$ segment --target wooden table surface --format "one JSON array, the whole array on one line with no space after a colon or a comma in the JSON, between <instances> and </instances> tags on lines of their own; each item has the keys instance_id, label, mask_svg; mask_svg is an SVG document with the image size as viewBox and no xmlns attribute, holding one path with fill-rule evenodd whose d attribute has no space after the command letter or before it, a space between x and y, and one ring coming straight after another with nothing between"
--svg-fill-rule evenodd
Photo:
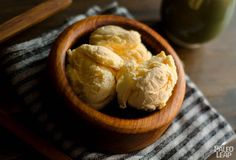
<instances>
[{"instance_id":1,"label":"wooden table surface","mask_svg":"<svg viewBox=\"0 0 236 160\"><path fill-rule=\"evenodd\" d=\"M182 60L184 64L186 72L202 91L211 103L228 121L236 131L236 51L236 11L232 20L229 26L222 34L212 41L198 49L192 50L185 49L174 46L174 47ZM74 0L73 4L67 9L53 16L41 23L27 30L1 45L1 48L33 38L43 33L59 26L63 23L65 19L74 15L82 13L89 7L96 4L101 5L105 5L112 1L108 0L102 0L98 1L92 0ZM0 160L9 159L37 159L46 159L33 151L27 146L10 134L4 129L0 128ZM127 7L130 11L137 19L153 26L160 20L160 5L161 1L153 0L145 0L147 1L135 0L130 1L124 0L118 0L119 4ZM41 2L40 0L0 0L0 24L7 20ZM19 104L0 68L0 106L6 108L13 108L10 106L18 106ZM14 111L18 109L10 109Z\"/></svg>"}]
</instances>

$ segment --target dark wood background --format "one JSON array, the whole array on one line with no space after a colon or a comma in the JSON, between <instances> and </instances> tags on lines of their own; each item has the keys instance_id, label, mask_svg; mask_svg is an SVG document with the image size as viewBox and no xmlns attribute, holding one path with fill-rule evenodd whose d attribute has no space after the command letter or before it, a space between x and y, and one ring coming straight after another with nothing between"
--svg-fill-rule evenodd
<instances>
[{"instance_id":1,"label":"dark wood background","mask_svg":"<svg viewBox=\"0 0 236 160\"><path fill-rule=\"evenodd\" d=\"M198 49L193 50L185 49L175 46L174 47L182 60L184 64L186 72L202 91L211 103L229 122L236 131L236 51L236 11L228 28L220 35L217 38ZM111 2L110 0L102 0L98 1L94 0L74 0L73 4L65 10L57 14L27 30L1 45L1 47L6 47L13 44L28 40L57 27L61 25L66 18L85 12L88 7L97 4L103 6ZM45 159L33 151L19 140L3 128L0 127L0 160L9 159L37 159ZM118 0L119 4L128 8L135 18L154 27L156 27L160 18L160 8L161 0ZM43 1L39 0L0 0L0 24L20 13ZM9 109L10 111L17 110L14 106L18 106L18 101L11 90L7 81L2 73L0 68L0 106Z\"/></svg>"}]
</instances>

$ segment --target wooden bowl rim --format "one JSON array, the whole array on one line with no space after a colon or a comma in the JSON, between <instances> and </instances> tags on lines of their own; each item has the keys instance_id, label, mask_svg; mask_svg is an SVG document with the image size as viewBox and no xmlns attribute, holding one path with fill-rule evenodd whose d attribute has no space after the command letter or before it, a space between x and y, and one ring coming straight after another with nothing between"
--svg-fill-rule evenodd
<instances>
[{"instance_id":1,"label":"wooden bowl rim","mask_svg":"<svg viewBox=\"0 0 236 160\"><path fill-rule=\"evenodd\" d=\"M131 134L142 133L152 131L161 127L171 122L175 117L179 111L181 107L185 93L185 76L183 67L181 62L173 48L168 44L168 42L152 29L146 25L134 20L119 16L111 15L99 15L97 16L92 16L88 18L82 20L75 23L62 32L55 42L53 47L49 56L49 66L50 76L54 84L60 95L62 95L70 107L82 118L90 122L95 125L103 128L121 133L126 133ZM141 30L150 36L161 44L167 53L172 55L174 59L177 68L178 78L177 82L171 97L168 101L166 106L162 110L154 112L154 113L148 116L134 119L126 119L115 117L105 114L90 107L85 103L81 100L77 96L72 89L66 77L65 70L65 65L66 51L83 35L90 32L95 29L101 26L110 24L113 25L118 25L122 26L127 25L131 26L135 30Z\"/></svg>"}]
</instances>

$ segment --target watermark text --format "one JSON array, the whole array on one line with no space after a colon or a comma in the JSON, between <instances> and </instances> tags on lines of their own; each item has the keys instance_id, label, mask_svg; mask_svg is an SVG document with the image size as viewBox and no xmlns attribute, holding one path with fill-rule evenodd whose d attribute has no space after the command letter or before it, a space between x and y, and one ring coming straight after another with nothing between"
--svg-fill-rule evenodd
<instances>
[{"instance_id":1,"label":"watermark text","mask_svg":"<svg viewBox=\"0 0 236 160\"><path fill-rule=\"evenodd\" d=\"M228 158L232 155L232 154L234 150L234 147L232 146L227 146L221 145L223 146L214 146L214 151L216 154L216 158L223 158L221 159L225 158L223 159Z\"/></svg>"}]
</instances>

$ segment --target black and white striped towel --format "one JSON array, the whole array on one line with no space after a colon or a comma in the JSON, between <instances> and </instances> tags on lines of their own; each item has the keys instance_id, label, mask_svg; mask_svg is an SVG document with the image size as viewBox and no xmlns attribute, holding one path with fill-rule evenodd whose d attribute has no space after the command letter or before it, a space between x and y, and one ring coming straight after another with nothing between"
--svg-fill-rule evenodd
<instances>
[{"instance_id":1,"label":"black and white striped towel","mask_svg":"<svg viewBox=\"0 0 236 160\"><path fill-rule=\"evenodd\" d=\"M46 87L47 81L45 78L46 63L50 48L54 40L63 29L69 25L88 16L99 14L116 14L132 18L131 14L124 7L120 7L116 2L111 5L102 9L97 6L92 7L84 14L71 18L65 25L58 29L54 30L35 39L23 43L17 44L4 50L1 54L0 61L2 66L5 70L6 74L19 95L23 100L25 105L25 109L29 111L35 118L37 122L35 125L42 129L56 145L72 158L81 160L94 159L99 160L104 159L108 160L125 159L133 160L140 159L144 160L151 159L155 160L158 159L190 159L194 160L199 159L205 159L213 153L214 146L219 146L235 136L235 134L232 128L220 114L211 106L203 95L190 79L186 75L187 84L187 88L184 102L181 111L164 135L157 141L153 144L138 152L128 154L108 155L104 153L99 153L90 151L76 143L70 134L70 129L75 127L75 126L64 125L57 120L63 118L64 124L66 124L67 119L61 115L57 116L55 112L52 112L52 107L56 105L59 109L58 99L52 97L52 95L48 87ZM67 126L67 130L62 127Z\"/></svg>"}]
</instances>

